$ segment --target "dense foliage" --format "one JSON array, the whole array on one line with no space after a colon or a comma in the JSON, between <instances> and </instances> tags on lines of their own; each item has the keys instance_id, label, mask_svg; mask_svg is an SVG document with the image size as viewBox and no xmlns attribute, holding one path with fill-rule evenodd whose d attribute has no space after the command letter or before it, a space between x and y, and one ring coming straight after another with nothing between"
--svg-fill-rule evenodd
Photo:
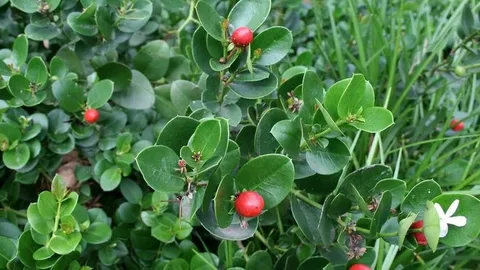
<instances>
[{"instance_id":1,"label":"dense foliage","mask_svg":"<svg viewBox=\"0 0 480 270\"><path fill-rule=\"evenodd\" d=\"M175 0L0 0L0 157L0 269L287 269L392 269L475 268L480 241L479 190L480 164L477 152L480 146L477 73L480 69L480 4L475 1L423 1Z\"/></svg>"}]
</instances>

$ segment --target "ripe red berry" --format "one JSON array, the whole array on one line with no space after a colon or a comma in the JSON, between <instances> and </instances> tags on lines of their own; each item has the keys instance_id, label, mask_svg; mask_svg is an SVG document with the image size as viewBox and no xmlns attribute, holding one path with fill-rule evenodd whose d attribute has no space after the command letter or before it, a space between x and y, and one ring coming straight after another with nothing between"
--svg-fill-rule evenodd
<instances>
[{"instance_id":1,"label":"ripe red berry","mask_svg":"<svg viewBox=\"0 0 480 270\"><path fill-rule=\"evenodd\" d=\"M85 122L90 123L88 124L93 124L97 122L99 118L100 114L99 114L98 110L94 109L87 109L84 114L84 118Z\"/></svg>"},{"instance_id":2,"label":"ripe red berry","mask_svg":"<svg viewBox=\"0 0 480 270\"><path fill-rule=\"evenodd\" d=\"M349 269L350 270L370 270L370 267L364 264L356 264L352 265Z\"/></svg>"},{"instance_id":3,"label":"ripe red berry","mask_svg":"<svg viewBox=\"0 0 480 270\"><path fill-rule=\"evenodd\" d=\"M247 27L238 27L232 34L232 40L233 44L237 47L245 47L249 45L252 42L253 38L253 32Z\"/></svg>"},{"instance_id":4,"label":"ripe red berry","mask_svg":"<svg viewBox=\"0 0 480 270\"><path fill-rule=\"evenodd\" d=\"M416 240L418 244L423 246L427 245L427 240L424 233L422 232L416 232L411 234L413 235L413 236ZM415 222L410 226L410 229L419 229L423 228L424 224L424 220L420 220Z\"/></svg>"},{"instance_id":5,"label":"ripe red berry","mask_svg":"<svg viewBox=\"0 0 480 270\"><path fill-rule=\"evenodd\" d=\"M451 129L458 132L458 131L462 131L464 128L464 122L454 119L453 119L450 124Z\"/></svg>"},{"instance_id":6,"label":"ripe red berry","mask_svg":"<svg viewBox=\"0 0 480 270\"><path fill-rule=\"evenodd\" d=\"M264 201L261 195L254 191L246 191L239 194L235 200L235 207L236 211L240 216L245 217L256 217L261 214L264 207Z\"/></svg>"}]
</instances>

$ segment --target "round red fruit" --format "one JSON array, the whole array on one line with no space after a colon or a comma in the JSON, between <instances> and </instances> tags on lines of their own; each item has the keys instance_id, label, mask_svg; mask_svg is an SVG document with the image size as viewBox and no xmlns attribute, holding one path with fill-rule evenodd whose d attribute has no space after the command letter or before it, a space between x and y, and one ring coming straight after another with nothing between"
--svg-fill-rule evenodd
<instances>
[{"instance_id":1,"label":"round red fruit","mask_svg":"<svg viewBox=\"0 0 480 270\"><path fill-rule=\"evenodd\" d=\"M423 246L427 245L427 240L424 233L422 232L416 232L412 233L413 236L416 240L418 244ZM410 226L410 229L419 229L423 228L424 224L424 220L420 220L415 222Z\"/></svg>"},{"instance_id":2,"label":"round red fruit","mask_svg":"<svg viewBox=\"0 0 480 270\"><path fill-rule=\"evenodd\" d=\"M93 124L97 122L99 118L100 114L99 114L98 110L94 109L87 109L84 114L84 118L85 122L90 123L88 124Z\"/></svg>"},{"instance_id":3,"label":"round red fruit","mask_svg":"<svg viewBox=\"0 0 480 270\"><path fill-rule=\"evenodd\" d=\"M232 36L232 40L233 44L237 47L245 47L247 46L252 42L253 38L253 33L250 28L246 27L239 27L233 32Z\"/></svg>"},{"instance_id":4,"label":"round red fruit","mask_svg":"<svg viewBox=\"0 0 480 270\"><path fill-rule=\"evenodd\" d=\"M260 215L264 207L264 200L261 195L254 191L246 191L239 194L235 200L235 207L236 211L240 216L245 217L256 217Z\"/></svg>"},{"instance_id":5,"label":"round red fruit","mask_svg":"<svg viewBox=\"0 0 480 270\"><path fill-rule=\"evenodd\" d=\"M464 122L454 119L453 119L450 124L451 129L458 132L458 131L462 131L464 128Z\"/></svg>"},{"instance_id":6,"label":"round red fruit","mask_svg":"<svg viewBox=\"0 0 480 270\"><path fill-rule=\"evenodd\" d=\"M350 270L370 270L370 267L364 264L356 264L352 265L349 269Z\"/></svg>"}]
</instances>

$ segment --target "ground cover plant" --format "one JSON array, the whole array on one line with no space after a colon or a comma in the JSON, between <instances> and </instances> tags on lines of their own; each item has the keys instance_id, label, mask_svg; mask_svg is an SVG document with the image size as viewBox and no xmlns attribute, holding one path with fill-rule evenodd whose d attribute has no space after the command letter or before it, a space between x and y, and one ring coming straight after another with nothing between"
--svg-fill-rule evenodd
<instances>
[{"instance_id":1,"label":"ground cover plant","mask_svg":"<svg viewBox=\"0 0 480 270\"><path fill-rule=\"evenodd\" d=\"M480 221L479 210L480 178L479 88L476 77L480 68L480 4L475 1L410 1L186 0L0 0L0 269L276 269L475 269L478 264Z\"/></svg>"}]
</instances>

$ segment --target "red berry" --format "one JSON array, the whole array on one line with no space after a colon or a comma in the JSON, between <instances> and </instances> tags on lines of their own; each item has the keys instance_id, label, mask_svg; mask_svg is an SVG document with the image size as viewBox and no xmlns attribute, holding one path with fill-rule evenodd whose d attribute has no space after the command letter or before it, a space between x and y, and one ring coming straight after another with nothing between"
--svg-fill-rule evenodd
<instances>
[{"instance_id":1,"label":"red berry","mask_svg":"<svg viewBox=\"0 0 480 270\"><path fill-rule=\"evenodd\" d=\"M254 191L247 191L239 194L235 201L235 207L236 211L240 216L245 217L256 217L261 214L264 207L264 201L261 195Z\"/></svg>"},{"instance_id":2,"label":"red berry","mask_svg":"<svg viewBox=\"0 0 480 270\"><path fill-rule=\"evenodd\" d=\"M454 119L453 119L450 124L451 129L458 132L458 131L462 131L464 128L464 122Z\"/></svg>"},{"instance_id":3,"label":"red berry","mask_svg":"<svg viewBox=\"0 0 480 270\"><path fill-rule=\"evenodd\" d=\"M427 240L424 233L422 232L416 232L411 234L413 235L413 236L416 240L418 244L423 246L427 245ZM419 229L423 228L424 224L424 220L420 220L415 222L410 226L410 229Z\"/></svg>"},{"instance_id":4,"label":"red berry","mask_svg":"<svg viewBox=\"0 0 480 270\"><path fill-rule=\"evenodd\" d=\"M236 47L245 47L249 45L252 42L253 38L253 32L247 27L239 27L233 32L232 37L232 41Z\"/></svg>"},{"instance_id":5,"label":"red berry","mask_svg":"<svg viewBox=\"0 0 480 270\"><path fill-rule=\"evenodd\" d=\"M90 123L88 124L93 124L97 122L99 118L100 114L99 114L98 110L94 109L87 109L84 114L84 118L85 122Z\"/></svg>"},{"instance_id":6,"label":"red berry","mask_svg":"<svg viewBox=\"0 0 480 270\"><path fill-rule=\"evenodd\" d=\"M352 265L349 269L350 270L370 270L370 267L364 264L356 264Z\"/></svg>"}]
</instances>

